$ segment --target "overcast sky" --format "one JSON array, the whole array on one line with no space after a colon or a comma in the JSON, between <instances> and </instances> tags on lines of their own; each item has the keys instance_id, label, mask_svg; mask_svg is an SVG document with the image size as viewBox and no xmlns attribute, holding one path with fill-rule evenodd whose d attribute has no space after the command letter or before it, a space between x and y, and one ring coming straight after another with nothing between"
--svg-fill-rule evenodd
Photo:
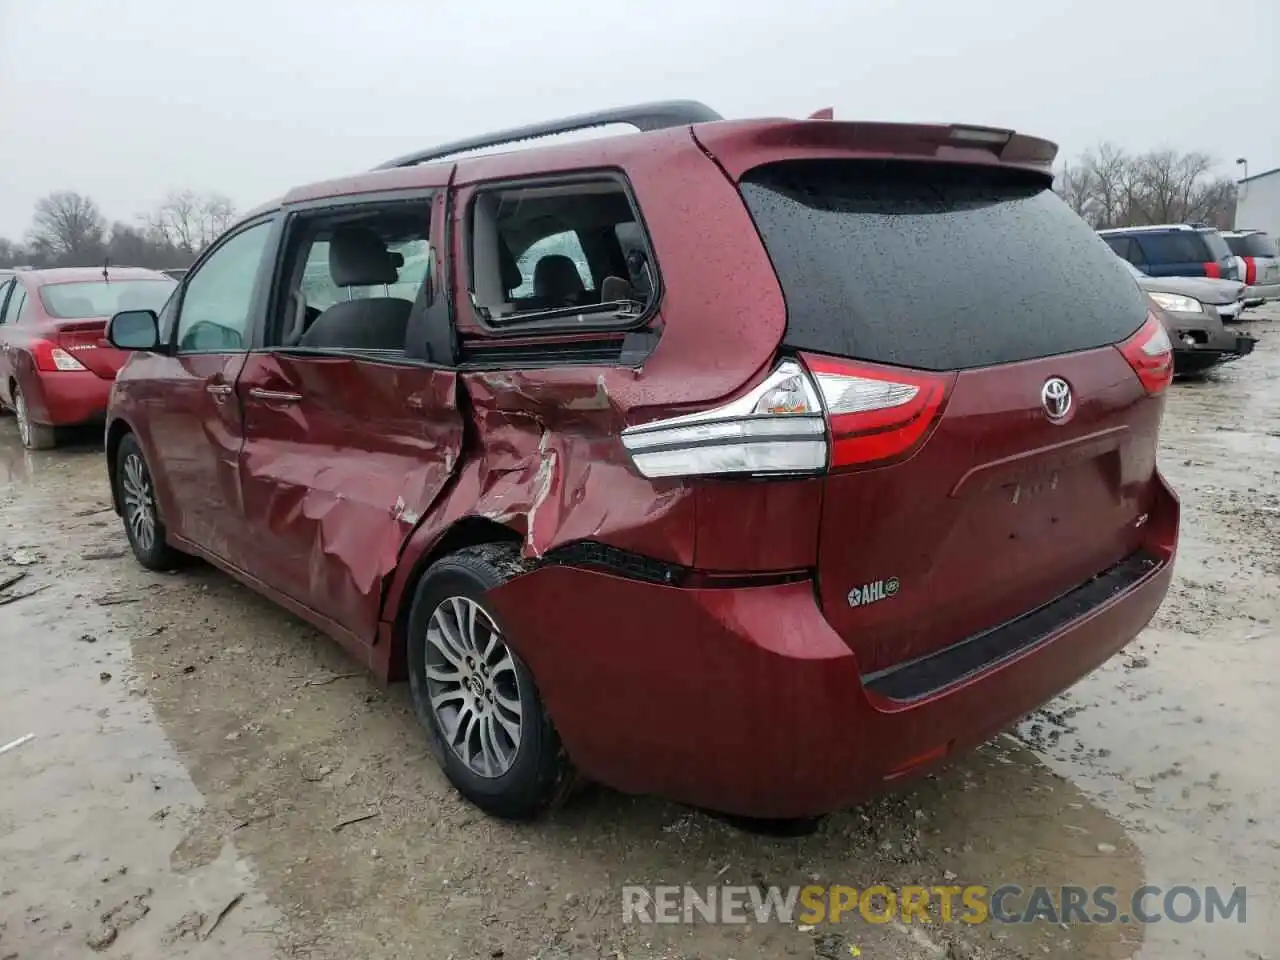
<instances>
[{"instance_id":1,"label":"overcast sky","mask_svg":"<svg viewBox=\"0 0 1280 960\"><path fill-rule=\"evenodd\" d=\"M1280 77L1275 65L1280 36L1280 5L1274 0L1239 0L1216 8L1200 0L1059 0L639 0L632 2L561 0L360 0L0 0L0 236L22 237L35 199L53 190L71 189L92 195L109 218L131 220L174 187L221 191L247 209L296 184L359 170L409 150L507 125L631 102L677 97L700 98L727 116L802 115L832 104L838 119L958 121L1013 127L1055 140L1071 155L1104 138L1136 150L1162 145L1211 152L1232 173L1235 157L1247 157L1252 173L1280 166Z\"/></svg>"}]
</instances>

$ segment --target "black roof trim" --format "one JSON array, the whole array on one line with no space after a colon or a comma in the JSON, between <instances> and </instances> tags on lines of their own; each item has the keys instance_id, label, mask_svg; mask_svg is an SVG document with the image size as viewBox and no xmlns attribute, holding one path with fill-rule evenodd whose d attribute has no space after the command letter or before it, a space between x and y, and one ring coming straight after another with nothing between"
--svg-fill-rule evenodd
<instances>
[{"instance_id":1,"label":"black roof trim","mask_svg":"<svg viewBox=\"0 0 1280 960\"><path fill-rule=\"evenodd\" d=\"M694 100L670 100L602 110L495 132L444 144L387 161L374 169L381 170L413 166L464 152L603 126L618 124L632 125L642 133L686 125L723 120L722 116L704 104Z\"/></svg>"}]
</instances>

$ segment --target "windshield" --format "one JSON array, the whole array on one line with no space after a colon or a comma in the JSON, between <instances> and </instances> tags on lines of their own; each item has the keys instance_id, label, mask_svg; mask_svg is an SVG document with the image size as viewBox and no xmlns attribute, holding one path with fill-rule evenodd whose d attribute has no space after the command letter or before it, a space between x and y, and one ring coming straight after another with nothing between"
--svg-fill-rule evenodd
<instances>
[{"instance_id":1,"label":"windshield","mask_svg":"<svg viewBox=\"0 0 1280 960\"><path fill-rule=\"evenodd\" d=\"M177 284L171 279L157 279L71 282L42 285L38 291L47 313L55 319L77 319L109 317L122 310L151 310L158 313Z\"/></svg>"},{"instance_id":2,"label":"windshield","mask_svg":"<svg viewBox=\"0 0 1280 960\"><path fill-rule=\"evenodd\" d=\"M1280 252L1274 239L1264 233L1256 233L1231 236L1223 236L1232 253L1238 256L1246 256L1270 258L1280 257Z\"/></svg>"},{"instance_id":3,"label":"windshield","mask_svg":"<svg viewBox=\"0 0 1280 960\"><path fill-rule=\"evenodd\" d=\"M1148 276L1145 273L1127 261L1121 261L1134 278L1144 278Z\"/></svg>"}]
</instances>

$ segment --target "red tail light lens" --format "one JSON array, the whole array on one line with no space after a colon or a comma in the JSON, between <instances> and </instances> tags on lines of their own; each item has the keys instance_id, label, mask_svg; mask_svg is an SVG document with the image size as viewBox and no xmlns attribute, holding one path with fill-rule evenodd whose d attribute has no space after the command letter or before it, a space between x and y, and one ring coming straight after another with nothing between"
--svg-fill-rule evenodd
<instances>
[{"instance_id":1,"label":"red tail light lens","mask_svg":"<svg viewBox=\"0 0 1280 960\"><path fill-rule=\"evenodd\" d=\"M1155 395L1164 391L1172 383L1174 362L1172 344L1162 323L1153 313L1149 313L1146 322L1133 336L1117 347L1132 367L1148 394Z\"/></svg>"},{"instance_id":2,"label":"red tail light lens","mask_svg":"<svg viewBox=\"0 0 1280 960\"><path fill-rule=\"evenodd\" d=\"M1257 278L1257 272L1256 261L1253 256L1243 257L1246 269L1244 281L1247 285L1255 285Z\"/></svg>"},{"instance_id":3,"label":"red tail light lens","mask_svg":"<svg viewBox=\"0 0 1280 960\"><path fill-rule=\"evenodd\" d=\"M868 465L905 456L917 448L937 420L956 375L892 368L827 357L804 354L802 359L813 376L827 414L831 439L830 467L835 468Z\"/></svg>"},{"instance_id":4,"label":"red tail light lens","mask_svg":"<svg viewBox=\"0 0 1280 960\"><path fill-rule=\"evenodd\" d=\"M33 357L37 370L44 372L71 371L82 371L86 369L77 359L65 350L49 341L38 340L29 344L29 349Z\"/></svg>"},{"instance_id":5,"label":"red tail light lens","mask_svg":"<svg viewBox=\"0 0 1280 960\"><path fill-rule=\"evenodd\" d=\"M1207 262L1202 265L1205 272L1205 276L1209 278L1221 278L1221 269L1219 264L1215 262Z\"/></svg>"}]
</instances>

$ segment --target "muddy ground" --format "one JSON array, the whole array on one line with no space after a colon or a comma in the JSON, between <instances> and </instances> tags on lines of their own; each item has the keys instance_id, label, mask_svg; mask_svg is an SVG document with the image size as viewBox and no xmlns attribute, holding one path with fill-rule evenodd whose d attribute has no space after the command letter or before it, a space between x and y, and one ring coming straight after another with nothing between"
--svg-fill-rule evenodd
<instances>
[{"instance_id":1,"label":"muddy ground","mask_svg":"<svg viewBox=\"0 0 1280 960\"><path fill-rule=\"evenodd\" d=\"M0 582L24 575L0 595L0 711L0 745L35 734L0 757L0 960L73 957L151 958L580 958L933 957L1255 958L1280 956L1280 764L1275 753L1280 667L1280 309L1245 325L1262 339L1254 356L1171 393L1163 436L1162 466L1184 500L1183 536L1175 586L1150 628L1121 655L1011 733L902 792L827 819L816 834L800 838L762 837L674 804L592 790L546 822L515 826L486 818L460 800L429 761L402 688L381 689L318 633L208 567L154 576L134 564L109 503L103 460L96 435L52 453L23 454L11 419L0 420ZM621 884L813 883L1115 885L1123 894L1143 884L1248 885L1247 921L1186 924L873 926L860 921L808 931L792 926L643 926L622 923Z\"/></svg>"}]
</instances>

